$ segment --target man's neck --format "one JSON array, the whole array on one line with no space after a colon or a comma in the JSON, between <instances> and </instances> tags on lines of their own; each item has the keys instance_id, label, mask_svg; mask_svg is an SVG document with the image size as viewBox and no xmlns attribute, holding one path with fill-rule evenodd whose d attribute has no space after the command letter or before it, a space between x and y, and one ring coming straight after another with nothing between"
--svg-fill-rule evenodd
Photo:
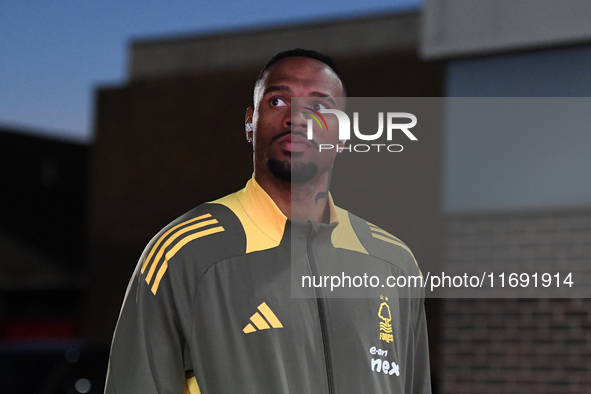
<instances>
[{"instance_id":1,"label":"man's neck","mask_svg":"<svg viewBox=\"0 0 591 394\"><path fill-rule=\"evenodd\" d=\"M306 221L329 222L328 191L328 173L318 179L299 184L293 184L289 182L263 176L258 176L255 172L255 178L259 184L267 193L286 217L297 220Z\"/></svg>"}]
</instances>

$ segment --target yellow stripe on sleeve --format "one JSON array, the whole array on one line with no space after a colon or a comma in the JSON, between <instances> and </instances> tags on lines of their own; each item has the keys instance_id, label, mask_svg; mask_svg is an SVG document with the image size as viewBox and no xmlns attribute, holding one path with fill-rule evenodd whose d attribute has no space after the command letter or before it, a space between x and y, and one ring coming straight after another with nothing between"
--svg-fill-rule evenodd
<instances>
[{"instance_id":1,"label":"yellow stripe on sleeve","mask_svg":"<svg viewBox=\"0 0 591 394\"><path fill-rule=\"evenodd\" d=\"M224 227L219 226L208 229L200 231L194 234L188 236L184 238L173 247L170 251L166 253L166 259L169 260L184 246L188 243L196 239L212 234L225 231ZM217 223L217 221L214 222ZM212 223L207 223L210 224Z\"/></svg>"},{"instance_id":2,"label":"yellow stripe on sleeve","mask_svg":"<svg viewBox=\"0 0 591 394\"><path fill-rule=\"evenodd\" d=\"M165 258L157 274L151 289L152 293L155 295L158 289L161 280L168 268L168 263L180 249L188 243L196 239L212 234L225 231L222 226L218 226L210 229L200 231L184 238L173 247L170 251L166 253ZM216 219L211 219L213 220L207 222L213 222L217 223ZM151 271L155 270L156 264L153 264L153 268ZM149 284L148 278L146 280Z\"/></svg>"},{"instance_id":3,"label":"yellow stripe on sleeve","mask_svg":"<svg viewBox=\"0 0 591 394\"><path fill-rule=\"evenodd\" d=\"M401 240L387 232L387 231L380 229L382 228L376 227L372 227L370 226L371 231L376 233L380 233L387 237L388 237L393 240L400 242L402 242Z\"/></svg>"},{"instance_id":4,"label":"yellow stripe on sleeve","mask_svg":"<svg viewBox=\"0 0 591 394\"><path fill-rule=\"evenodd\" d=\"M181 223L173 227L160 237L157 242L151 250L148 256L145 260L142 267L141 272L143 274L150 260L162 241L171 233L177 229L192 222L201 220L212 216L208 213L192 219Z\"/></svg>"},{"instance_id":5,"label":"yellow stripe on sleeve","mask_svg":"<svg viewBox=\"0 0 591 394\"><path fill-rule=\"evenodd\" d=\"M177 232L172 236L163 244L155 258L147 275L145 281L149 283L155 271L157 265L161 258L164 253L165 249L169 246L175 241L182 235L188 232L213 224L217 224L219 222L215 219L211 219L209 220L203 221L193 225L186 227L182 229Z\"/></svg>"},{"instance_id":6,"label":"yellow stripe on sleeve","mask_svg":"<svg viewBox=\"0 0 591 394\"><path fill-rule=\"evenodd\" d=\"M412 254L412 253L408 247L401 242L391 238L383 236L378 234L372 233L372 236L377 239L396 245L404 249L410 253Z\"/></svg>"},{"instance_id":7,"label":"yellow stripe on sleeve","mask_svg":"<svg viewBox=\"0 0 591 394\"><path fill-rule=\"evenodd\" d=\"M372 233L372 236L377 239L396 245L402 248L408 252L410 254L414 261L416 266L418 267L418 264L414 255L410 249L403 243L392 238L379 235L379 234ZM422 277L422 272L420 272L421 277ZM420 267L419 270L420 271Z\"/></svg>"}]
</instances>

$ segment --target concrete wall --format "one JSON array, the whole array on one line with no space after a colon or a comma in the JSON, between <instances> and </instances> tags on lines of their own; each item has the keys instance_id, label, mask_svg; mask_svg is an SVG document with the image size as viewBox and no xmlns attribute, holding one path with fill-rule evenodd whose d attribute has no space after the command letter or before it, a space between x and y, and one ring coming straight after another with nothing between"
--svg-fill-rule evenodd
<instances>
[{"instance_id":1,"label":"concrete wall","mask_svg":"<svg viewBox=\"0 0 591 394\"><path fill-rule=\"evenodd\" d=\"M352 19L328 21L310 24L231 32L199 36L177 37L166 39L137 41L132 44L130 58L129 75L132 80L220 69L240 69L246 67L259 68L267 62L272 55L284 50L298 47L315 49L319 51L329 53L334 57L356 55L360 56L404 50L414 50L418 44L419 13L411 12Z\"/></svg>"},{"instance_id":2,"label":"concrete wall","mask_svg":"<svg viewBox=\"0 0 591 394\"><path fill-rule=\"evenodd\" d=\"M587 43L591 42L591 27L588 22L591 17L591 3L585 0L570 0L566 2L558 0L445 0L425 0L421 50L425 58L438 59L499 53Z\"/></svg>"}]
</instances>

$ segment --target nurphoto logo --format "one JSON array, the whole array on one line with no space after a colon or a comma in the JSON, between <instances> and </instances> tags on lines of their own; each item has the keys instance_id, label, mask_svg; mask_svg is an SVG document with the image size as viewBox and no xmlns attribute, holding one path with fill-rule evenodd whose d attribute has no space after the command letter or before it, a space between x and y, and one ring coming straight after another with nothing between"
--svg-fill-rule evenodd
<instances>
[{"instance_id":1,"label":"nurphoto logo","mask_svg":"<svg viewBox=\"0 0 591 394\"><path fill-rule=\"evenodd\" d=\"M317 123L320 126L321 130L324 130L323 125L322 127L322 123L323 123L328 131L328 127L326 122L323 116L319 113L311 108L307 107L303 107L303 108L308 110L312 112L313 113L303 112L304 115L307 115L313 118ZM308 125L308 139L311 139L312 134L311 133L311 126L309 122ZM323 121L321 123L318 118L319 118Z\"/></svg>"},{"instance_id":2,"label":"nurphoto logo","mask_svg":"<svg viewBox=\"0 0 591 394\"><path fill-rule=\"evenodd\" d=\"M372 151L402 152L403 146L400 144L391 143L394 137L401 132L412 141L418 141L417 137L409 130L417 125L417 118L414 114L407 112L378 112L378 130L372 134L367 134L360 131L359 122L359 112L353 112L353 133L356 138L362 141L377 141L374 143L352 143L343 147L331 144L319 144L319 151L334 150L362 153ZM309 116L307 119L307 139L312 140L313 136L314 121L319 125L321 130L328 129L327 123L322 114L332 114L336 116L338 122L339 132L339 140L343 142L351 140L351 122L349 117L344 111L333 109L321 109L317 111L307 107L303 108L312 111L303 113ZM385 130L385 139L387 143L379 143L380 139L383 141L384 128Z\"/></svg>"}]
</instances>

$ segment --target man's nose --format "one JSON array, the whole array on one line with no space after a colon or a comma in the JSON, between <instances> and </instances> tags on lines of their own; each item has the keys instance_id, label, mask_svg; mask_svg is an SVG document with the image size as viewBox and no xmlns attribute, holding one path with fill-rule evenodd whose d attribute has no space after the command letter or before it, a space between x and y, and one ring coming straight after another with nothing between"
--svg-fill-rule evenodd
<instances>
[{"instance_id":1,"label":"man's nose","mask_svg":"<svg viewBox=\"0 0 591 394\"><path fill-rule=\"evenodd\" d=\"M296 108L292 106L290 117L290 126L293 128L298 128L305 131L308 120L305 113L306 111L303 106L299 106Z\"/></svg>"},{"instance_id":2,"label":"man's nose","mask_svg":"<svg viewBox=\"0 0 591 394\"><path fill-rule=\"evenodd\" d=\"M294 129L298 129L305 130L307 123L307 118L304 113L305 111L303 107L296 108L292 107L291 111L286 115L284 126Z\"/></svg>"}]
</instances>

